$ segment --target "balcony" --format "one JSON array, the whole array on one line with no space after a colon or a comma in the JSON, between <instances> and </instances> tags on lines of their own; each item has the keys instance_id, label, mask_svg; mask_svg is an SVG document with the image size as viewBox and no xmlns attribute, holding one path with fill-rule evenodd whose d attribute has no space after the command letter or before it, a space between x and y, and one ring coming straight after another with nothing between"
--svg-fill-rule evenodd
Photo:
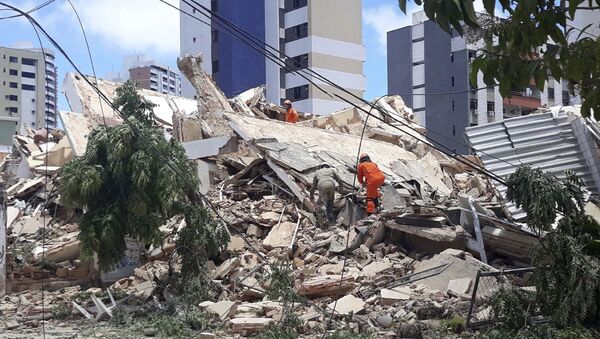
<instances>
[{"instance_id":1,"label":"balcony","mask_svg":"<svg viewBox=\"0 0 600 339\"><path fill-rule=\"evenodd\" d=\"M513 92L512 97L503 99L503 104L506 105L522 107L528 109L538 109L541 105L541 100L539 97L531 96L526 96L522 94L524 93L518 92Z\"/></svg>"}]
</instances>

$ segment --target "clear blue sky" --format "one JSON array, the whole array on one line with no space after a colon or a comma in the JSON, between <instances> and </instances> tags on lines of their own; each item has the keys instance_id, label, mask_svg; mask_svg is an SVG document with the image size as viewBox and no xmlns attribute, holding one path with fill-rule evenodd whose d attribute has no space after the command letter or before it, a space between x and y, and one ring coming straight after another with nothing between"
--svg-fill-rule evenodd
<instances>
[{"instance_id":1,"label":"clear blue sky","mask_svg":"<svg viewBox=\"0 0 600 339\"><path fill-rule=\"evenodd\" d=\"M175 66L176 58L179 53L179 13L156 0L72 0L79 12L87 32L98 76L103 77L109 72L120 70L123 55L141 52L164 64ZM367 77L367 91L365 96L368 100L386 93L387 87L385 35L387 31L409 24L412 18L400 12L396 0L363 0L363 39L367 52L367 58L364 69ZM91 74L91 69L81 32L75 16L66 0L58 0L33 15L63 47L81 69L86 73ZM25 18L0 20L0 45L9 46L21 41L31 41L36 48L38 44L32 28ZM4 0L22 9L29 9L45 1L41 0ZM64 78L64 73L74 71L62 56L57 55L57 62L60 79ZM60 96L59 109L67 110L68 108L63 96ZM0 16L11 15L9 11L0 11ZM169 0L174 4L178 4L179 0ZM44 44L48 45L47 41L43 40Z\"/></svg>"}]
</instances>

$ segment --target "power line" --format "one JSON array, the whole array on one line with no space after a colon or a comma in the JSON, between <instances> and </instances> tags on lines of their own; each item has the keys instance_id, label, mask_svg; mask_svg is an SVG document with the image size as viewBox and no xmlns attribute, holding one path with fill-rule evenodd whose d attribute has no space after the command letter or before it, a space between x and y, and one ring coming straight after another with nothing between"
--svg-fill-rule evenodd
<instances>
[{"instance_id":1,"label":"power line","mask_svg":"<svg viewBox=\"0 0 600 339\"><path fill-rule=\"evenodd\" d=\"M27 17L32 25L38 28L51 43L66 59L69 63L82 78L123 120L126 125L139 137L143 138L144 136L140 131L108 98L101 90L88 79L61 46L37 21L26 13L13 6L0 2L0 5L8 7L22 14ZM233 230L235 234L240 236L253 252L254 252L265 262L271 267L275 267L248 239L243 232L235 232L235 228L231 227L230 223L223 217L209 199L199 191L197 187L190 185L191 190L196 196L200 198L203 203L210 208L223 225ZM173 164L167 156L161 152L153 142L147 142L157 153L161 157L166 161L165 164L181 179L183 183L189 183L189 180Z\"/></svg>"},{"instance_id":2,"label":"power line","mask_svg":"<svg viewBox=\"0 0 600 339\"><path fill-rule=\"evenodd\" d=\"M95 68L94 63L92 56L91 51L87 37L87 35L78 12L73 4L71 0L67 0L75 14L78 21L84 38L89 59L96 84L98 87L98 79ZM105 115L103 107L100 96L98 96L99 100L102 117L105 128L107 128Z\"/></svg>"},{"instance_id":3,"label":"power line","mask_svg":"<svg viewBox=\"0 0 600 339\"><path fill-rule=\"evenodd\" d=\"M49 0L37 6L24 13L29 14L30 14L47 6L57 0ZM17 14L13 15L4 17L0 17L0 20L15 18L20 17L25 15L23 14ZM9 8L5 8L7 9L0 9L0 10L13 11L15 11Z\"/></svg>"},{"instance_id":4,"label":"power line","mask_svg":"<svg viewBox=\"0 0 600 339\"><path fill-rule=\"evenodd\" d=\"M194 3L209 14L204 13L186 0L181 0L186 4L196 10L202 15L212 20L211 14L220 21L214 20L235 37L257 51L264 56L289 71L289 66L282 61L275 55L261 46L264 45L274 50L274 47L269 45L225 19L193 0ZM373 108L377 109L381 114L410 129L419 135L421 135L419 131L385 112L371 103L357 96L316 72L309 68L307 69L293 69L290 71L297 74L311 83L315 83L301 72L310 71L323 81L349 94L358 100ZM446 150L445 151L433 145L430 145L439 151L472 168L488 177L505 185L507 184L502 178L483 168L466 158L460 155L455 155L453 151L445 145L432 138L430 140ZM380 117L374 116L374 118L424 143L429 144L429 142L421 139L401 129L397 126L391 124ZM163 0L158 0L173 8L211 27L215 27L214 25L206 22L170 4ZM338 98L352 106L368 114L369 112L337 94L333 94ZM323 92L331 96L331 94L317 86ZM249 43L248 39L255 40ZM237 33L233 32L232 29L236 31ZM256 47L255 44L261 47Z\"/></svg>"},{"instance_id":5,"label":"power line","mask_svg":"<svg viewBox=\"0 0 600 339\"><path fill-rule=\"evenodd\" d=\"M230 27L234 30L250 40L265 52L258 52L267 57L266 53L274 57L279 61L271 60L276 63L284 62L286 70L290 70L285 62L280 60L280 55L288 59L294 60L289 56L243 29L206 7L194 0L192 2L208 13L208 14L203 13L200 9L196 8L187 1L182 1L210 20L216 18L215 22L225 25L226 31L231 32ZM290 71L297 74L313 84L311 80L303 76L299 72L310 73L317 78L351 96L355 99L364 103L374 108L373 104L357 96L353 93L335 83L329 79L315 71L309 68L300 69L297 67ZM415 122L414 124L446 139L457 143L468 148L479 152L497 160L508 164L514 167L519 167L507 161L496 157L483 151L477 150L469 145L446 136L442 133L429 129ZM486 86L481 88L449 92L427 93L419 95L448 95L465 93L487 89ZM392 119L418 133L414 128L395 118L378 108L377 109L382 115ZM205 24L214 27L214 25L207 23L184 11L167 3L163 0L160 1ZM244 40L245 39L234 34L234 36L252 47L250 43ZM458 155L469 162L474 169L477 165L464 157ZM357 105L336 95L337 97L353 106ZM331 97L330 93L317 86L316 87ZM434 142L438 143L441 147L446 145L436 142L433 138L429 138ZM411 93L398 94L401 95L415 95ZM447 148L448 152L455 153L448 148Z\"/></svg>"},{"instance_id":6,"label":"power line","mask_svg":"<svg viewBox=\"0 0 600 339\"><path fill-rule=\"evenodd\" d=\"M199 9L195 7L187 1L182 1L210 20L213 20L212 15L219 20L214 21L222 26L229 32L235 37L239 39L272 61L289 71L297 74L311 83L314 84L312 80L301 74L310 72L317 78L326 83L350 95L356 100L360 101L373 108L373 104L359 97L325 77L310 68L296 69L289 70L288 65L272 52L261 46L264 46L289 59L291 58L248 32L215 13L195 0L190 0L209 14L204 13ZM399 120L378 108L377 109L380 113L412 130L416 133L421 134L416 129ZM465 163L470 167L475 169L479 168L479 171L487 171L486 169L477 167L479 165L460 155L456 155L462 159L461 163ZM429 139L433 142L446 149L449 153L440 151L458 160L453 155L454 151L432 138ZM517 168L517 166L485 152L481 151L484 154ZM165 3L187 15L197 20L197 18L182 10L167 3L163 0L159 1ZM333 95L353 106L359 108L357 105L335 94ZM428 130L449 140L456 141L440 133L430 129ZM332 95L318 86L316 87L331 97ZM212 27L215 26L198 19L199 21ZM468 145L458 142L464 146L473 149ZM233 33L230 27L239 34ZM416 124L424 129L426 127ZM360 108L363 112L367 112L364 109ZM242 38L237 34L243 35ZM258 48L252 44L258 45ZM248 39L253 41L248 42Z\"/></svg>"}]
</instances>

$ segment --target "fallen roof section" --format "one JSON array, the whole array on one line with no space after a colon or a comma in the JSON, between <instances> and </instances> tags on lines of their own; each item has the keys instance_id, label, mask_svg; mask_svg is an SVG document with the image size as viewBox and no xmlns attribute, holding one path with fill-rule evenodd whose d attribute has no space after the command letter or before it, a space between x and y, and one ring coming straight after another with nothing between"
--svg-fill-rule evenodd
<instances>
[{"instance_id":1,"label":"fallen roof section","mask_svg":"<svg viewBox=\"0 0 600 339\"><path fill-rule=\"evenodd\" d=\"M521 166L529 166L553 174L560 178L564 176L564 170L572 170L583 180L588 190L595 193L600 192L600 177L599 173L600 165L596 148L586 126L583 118L562 111L554 113L533 114L484 125L467 128L465 133L469 142L483 162L485 169L503 178L512 174ZM525 212L517 208L512 202L507 202L507 207L513 218L517 220L523 220L526 216ZM505 200L508 187L497 183L495 185Z\"/></svg>"}]
</instances>

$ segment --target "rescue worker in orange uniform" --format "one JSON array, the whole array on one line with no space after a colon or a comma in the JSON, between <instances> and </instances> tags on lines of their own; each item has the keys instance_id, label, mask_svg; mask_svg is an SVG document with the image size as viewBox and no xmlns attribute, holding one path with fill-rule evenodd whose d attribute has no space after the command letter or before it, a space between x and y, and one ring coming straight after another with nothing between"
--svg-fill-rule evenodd
<instances>
[{"instance_id":1,"label":"rescue worker in orange uniform","mask_svg":"<svg viewBox=\"0 0 600 339\"><path fill-rule=\"evenodd\" d=\"M375 163L372 162L368 154L364 153L359 156L359 164L357 170L357 176L359 183L366 187L367 192L367 213L370 214L375 213L379 206L379 194L378 190L380 186L382 186L385 180L385 176Z\"/></svg>"},{"instance_id":2,"label":"rescue worker in orange uniform","mask_svg":"<svg viewBox=\"0 0 600 339\"><path fill-rule=\"evenodd\" d=\"M286 114L285 121L288 123L297 123L298 121L298 114L296 110L292 107L292 102L289 100L285 100L284 105L286 108Z\"/></svg>"}]
</instances>

